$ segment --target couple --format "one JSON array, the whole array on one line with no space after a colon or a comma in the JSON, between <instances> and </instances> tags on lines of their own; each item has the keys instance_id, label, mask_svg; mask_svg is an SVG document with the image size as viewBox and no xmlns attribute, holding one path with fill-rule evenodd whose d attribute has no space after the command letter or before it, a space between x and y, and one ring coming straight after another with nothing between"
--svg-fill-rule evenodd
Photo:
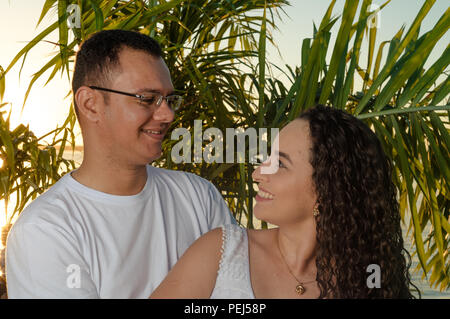
<instances>
[{"instance_id":1,"label":"couple","mask_svg":"<svg viewBox=\"0 0 450 319\"><path fill-rule=\"evenodd\" d=\"M389 163L376 137L362 122L343 112L320 106L313 108L283 128L279 136L279 168L275 174L262 174L259 167L252 176L259 185L255 216L280 227L268 230L244 230L237 225L220 194L212 184L193 174L156 168L146 164L161 156L161 143L183 98L175 94L168 69L163 60L160 45L149 37L130 31L111 30L99 32L83 43L77 54L72 86L76 113L82 130L85 156L80 167L63 177L25 209L9 232L6 251L6 272L9 298L148 298L278 298L411 298L408 269L404 257L399 215ZM372 264L380 265L381 288L368 288L366 268Z\"/></svg>"}]
</instances>

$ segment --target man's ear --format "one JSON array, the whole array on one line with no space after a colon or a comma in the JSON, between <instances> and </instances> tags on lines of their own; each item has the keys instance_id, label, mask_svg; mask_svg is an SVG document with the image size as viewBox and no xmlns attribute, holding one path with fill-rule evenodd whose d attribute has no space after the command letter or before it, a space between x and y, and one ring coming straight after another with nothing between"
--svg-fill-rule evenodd
<instances>
[{"instance_id":1,"label":"man's ear","mask_svg":"<svg viewBox=\"0 0 450 319\"><path fill-rule=\"evenodd\" d=\"M86 86L81 86L75 94L75 99L77 106L79 114L88 121L96 123L98 122L101 115L101 109L103 105L103 101L100 95L98 94L92 89Z\"/></svg>"}]
</instances>

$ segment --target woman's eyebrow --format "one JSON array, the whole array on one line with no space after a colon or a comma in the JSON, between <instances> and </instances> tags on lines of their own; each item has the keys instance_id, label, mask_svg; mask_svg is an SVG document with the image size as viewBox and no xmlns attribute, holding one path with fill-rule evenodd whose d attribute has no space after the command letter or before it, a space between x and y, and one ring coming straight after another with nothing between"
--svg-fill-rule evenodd
<instances>
[{"instance_id":1,"label":"woman's eyebrow","mask_svg":"<svg viewBox=\"0 0 450 319\"><path fill-rule=\"evenodd\" d=\"M279 151L278 154L279 156L285 158L292 164L292 160L291 160L289 155L283 152Z\"/></svg>"}]
</instances>

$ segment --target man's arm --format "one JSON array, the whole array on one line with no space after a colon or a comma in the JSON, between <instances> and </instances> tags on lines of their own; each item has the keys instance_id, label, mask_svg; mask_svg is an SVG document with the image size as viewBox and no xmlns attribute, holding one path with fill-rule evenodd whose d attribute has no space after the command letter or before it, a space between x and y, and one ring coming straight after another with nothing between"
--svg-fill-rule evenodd
<instances>
[{"instance_id":1,"label":"man's arm","mask_svg":"<svg viewBox=\"0 0 450 319\"><path fill-rule=\"evenodd\" d=\"M226 203L222 196L216 187L211 183L209 189L209 212L208 219L210 230L227 224L237 224L237 223Z\"/></svg>"},{"instance_id":2,"label":"man's arm","mask_svg":"<svg viewBox=\"0 0 450 319\"><path fill-rule=\"evenodd\" d=\"M89 269L80 252L75 239L70 233L59 226L44 222L40 223L21 223L13 226L7 240L6 253L6 269L8 298L99 298L97 289L89 273Z\"/></svg>"}]
</instances>

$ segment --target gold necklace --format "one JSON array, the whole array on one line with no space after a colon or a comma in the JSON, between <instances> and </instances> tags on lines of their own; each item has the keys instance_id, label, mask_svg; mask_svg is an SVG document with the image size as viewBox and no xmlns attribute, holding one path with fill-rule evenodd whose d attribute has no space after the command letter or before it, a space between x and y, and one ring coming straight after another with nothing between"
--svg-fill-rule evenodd
<instances>
[{"instance_id":1,"label":"gold necklace","mask_svg":"<svg viewBox=\"0 0 450 319\"><path fill-rule=\"evenodd\" d=\"M280 248L279 242L279 238L277 238L277 243L278 249L282 258L282 259L286 266L290 274L294 277L298 284L297 284L295 289L297 293L297 294L302 295L304 292L305 294L306 289L304 285L315 282L317 280L314 280L306 282L302 282L299 280L297 278L293 273L290 268L286 261L284 256Z\"/></svg>"}]
</instances>

